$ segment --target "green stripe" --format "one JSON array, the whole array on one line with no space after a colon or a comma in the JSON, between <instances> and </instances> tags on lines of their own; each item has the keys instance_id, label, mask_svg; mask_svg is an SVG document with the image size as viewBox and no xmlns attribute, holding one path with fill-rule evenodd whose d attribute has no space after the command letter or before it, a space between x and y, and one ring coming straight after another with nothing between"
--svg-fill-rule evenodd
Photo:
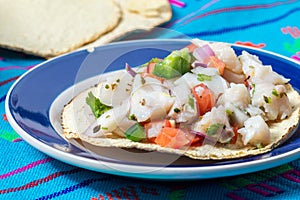
<instances>
[{"instance_id":1,"label":"green stripe","mask_svg":"<svg viewBox=\"0 0 300 200\"><path fill-rule=\"evenodd\" d=\"M7 132L5 132L1 134L0 133L0 138L4 139L8 141L12 142L17 139L21 137L14 131L10 132L5 131Z\"/></svg>"},{"instance_id":2,"label":"green stripe","mask_svg":"<svg viewBox=\"0 0 300 200\"><path fill-rule=\"evenodd\" d=\"M226 179L220 184L221 186L230 190L233 190L244 187L255 182L257 183L260 182L265 181L280 174L284 173L292 169L293 169L290 165L286 164L280 166L266 170L254 173L246 174L241 177L234 178L229 180L230 179Z\"/></svg>"}]
</instances>

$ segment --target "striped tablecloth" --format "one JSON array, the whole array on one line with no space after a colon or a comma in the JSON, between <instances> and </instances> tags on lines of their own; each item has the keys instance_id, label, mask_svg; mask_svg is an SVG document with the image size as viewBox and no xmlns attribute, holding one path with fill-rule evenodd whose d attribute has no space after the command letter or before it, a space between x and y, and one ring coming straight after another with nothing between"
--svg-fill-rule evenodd
<instances>
[{"instance_id":1,"label":"striped tablecloth","mask_svg":"<svg viewBox=\"0 0 300 200\"><path fill-rule=\"evenodd\" d=\"M233 199L237 200L248 199L300 199L300 159L275 168L254 173L231 177L196 181L172 182L161 182L132 179L93 172L66 164L49 157L29 145L15 132L7 121L4 108L7 91L16 79L29 69L44 61L43 59L11 51L0 49L0 199L9 199L13 200L22 199L87 199L92 200L101 199L169 199L173 200L190 199ZM170 0L173 11L173 17L171 21L162 25L161 28L171 30L191 38L197 37L206 40L221 41L252 46L272 51L292 58L300 62L300 0L251 0L247 1L225 0Z\"/></svg>"}]
</instances>

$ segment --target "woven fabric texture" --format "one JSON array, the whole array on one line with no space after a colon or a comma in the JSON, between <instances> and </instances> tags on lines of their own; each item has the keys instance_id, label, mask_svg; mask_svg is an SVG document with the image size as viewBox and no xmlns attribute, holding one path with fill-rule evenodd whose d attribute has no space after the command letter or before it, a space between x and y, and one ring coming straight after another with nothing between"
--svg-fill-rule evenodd
<instances>
[{"instance_id":1,"label":"woven fabric texture","mask_svg":"<svg viewBox=\"0 0 300 200\"><path fill-rule=\"evenodd\" d=\"M69 165L47 156L28 144L15 132L7 121L4 108L4 104L8 90L17 78L36 65L44 61L43 59L4 49L0 49L0 199L9 199L13 200L24 199L72 199L101 200L126 199L130 200L145 199L168 199L172 200L195 199L231 199L235 200L254 199L300 199L300 159L268 170L253 173L230 177L196 181L166 182L149 181L132 179L94 172ZM160 26L160 28L177 33L176 36L157 35L154 37L184 37L193 38L197 37L205 40L220 41L245 45L260 48L278 53L300 62L300 0L267 0L263 1L257 0L244 1L228 0L170 0L173 13L172 20Z\"/></svg>"}]
</instances>

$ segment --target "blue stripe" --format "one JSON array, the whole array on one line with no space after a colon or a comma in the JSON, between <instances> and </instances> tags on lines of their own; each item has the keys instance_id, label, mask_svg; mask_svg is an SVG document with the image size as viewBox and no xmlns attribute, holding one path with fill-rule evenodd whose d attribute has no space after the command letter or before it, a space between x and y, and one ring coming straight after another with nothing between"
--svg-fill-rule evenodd
<instances>
[{"instance_id":1,"label":"blue stripe","mask_svg":"<svg viewBox=\"0 0 300 200\"><path fill-rule=\"evenodd\" d=\"M277 21L281 20L287 17L292 14L300 11L300 8L298 7L299 8L295 8L282 15L278 17L260 22L253 23L241 26L232 27L226 28L221 29L212 31L203 31L203 32L187 34L188 36L195 37L199 37L215 35L226 33L234 31L243 30L267 24L273 23Z\"/></svg>"},{"instance_id":2,"label":"blue stripe","mask_svg":"<svg viewBox=\"0 0 300 200\"><path fill-rule=\"evenodd\" d=\"M6 97L6 95L5 95L1 97L0 98L0 103L4 101L5 101Z\"/></svg>"},{"instance_id":3,"label":"blue stripe","mask_svg":"<svg viewBox=\"0 0 300 200\"><path fill-rule=\"evenodd\" d=\"M41 197L36 200L46 200L55 198L77 190L87 186L95 182L100 182L104 181L111 180L110 178L106 177L102 178L94 179L88 179L80 183L69 187L62 190L58 192L55 192L51 194L44 196Z\"/></svg>"}]
</instances>

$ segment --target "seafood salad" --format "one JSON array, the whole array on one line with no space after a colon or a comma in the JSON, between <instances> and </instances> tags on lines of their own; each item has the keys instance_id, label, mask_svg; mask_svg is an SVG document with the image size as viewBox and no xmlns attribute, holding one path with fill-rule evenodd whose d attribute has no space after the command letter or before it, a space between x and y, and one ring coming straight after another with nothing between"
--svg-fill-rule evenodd
<instances>
[{"instance_id":1,"label":"seafood salad","mask_svg":"<svg viewBox=\"0 0 300 200\"><path fill-rule=\"evenodd\" d=\"M73 133L70 137L80 138L100 146L103 139L122 140L124 147L131 147L149 150L156 150L169 149L170 152L179 150L192 151L187 155L193 158L203 158L203 153L199 153L204 146L210 146L214 148L223 148L235 151L242 149L272 149L299 121L299 111L297 107L299 100L299 95L291 86L288 79L272 70L272 66L263 64L256 55L252 55L246 51L242 51L241 55L236 55L235 50L228 44L219 42L211 43L194 38L191 44L181 49L172 51L166 58L153 58L143 65L134 67L130 66L130 60L125 64L125 69L111 74L93 88L84 93L84 103L93 115L94 121L86 125L79 131L73 131L69 122L67 111L62 114L63 121L62 126L68 139L68 133ZM273 124L277 125L282 121L287 121L292 115L295 120L292 124L286 124L286 131L276 131L272 129ZM70 104L65 106L65 111L69 108Z\"/></svg>"}]
</instances>

